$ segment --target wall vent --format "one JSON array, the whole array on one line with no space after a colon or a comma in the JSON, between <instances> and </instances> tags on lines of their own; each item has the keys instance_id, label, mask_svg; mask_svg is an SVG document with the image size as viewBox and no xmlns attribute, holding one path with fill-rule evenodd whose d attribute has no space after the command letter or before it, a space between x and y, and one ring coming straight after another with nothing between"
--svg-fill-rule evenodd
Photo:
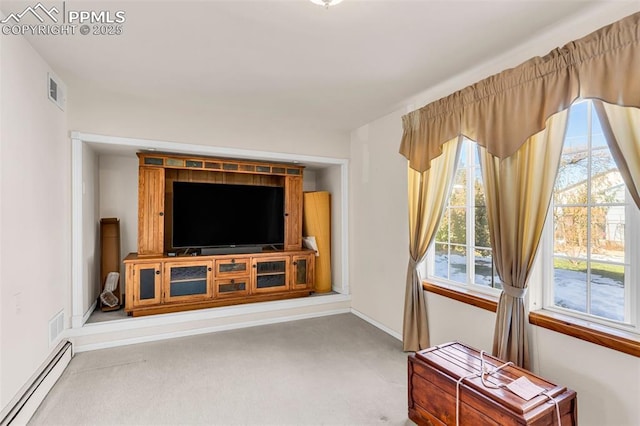
<instances>
[{"instance_id":1,"label":"wall vent","mask_svg":"<svg viewBox=\"0 0 640 426\"><path fill-rule=\"evenodd\" d=\"M64 111L66 104L66 87L59 78L52 73L48 73L47 84L48 92L48 96L51 101L57 105L60 109Z\"/></svg>"},{"instance_id":2,"label":"wall vent","mask_svg":"<svg viewBox=\"0 0 640 426\"><path fill-rule=\"evenodd\" d=\"M64 313L65 312L61 311L53 317L49 322L49 347L55 344L64 329Z\"/></svg>"}]
</instances>

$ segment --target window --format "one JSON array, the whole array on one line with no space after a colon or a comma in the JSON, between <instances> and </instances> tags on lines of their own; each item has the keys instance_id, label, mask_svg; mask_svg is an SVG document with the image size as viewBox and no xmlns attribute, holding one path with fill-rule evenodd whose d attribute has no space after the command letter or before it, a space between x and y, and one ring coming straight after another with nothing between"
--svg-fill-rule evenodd
<instances>
[{"instance_id":1,"label":"window","mask_svg":"<svg viewBox=\"0 0 640 426\"><path fill-rule=\"evenodd\" d=\"M500 287L500 282L493 264L484 191L476 143L465 139L461 148L461 153L451 192L432 246L427 257L427 276L430 280L466 286L472 289L483 290Z\"/></svg>"},{"instance_id":2,"label":"window","mask_svg":"<svg viewBox=\"0 0 640 426\"><path fill-rule=\"evenodd\" d=\"M638 261L637 230L640 223L638 210L628 194L624 183L606 142L598 117L591 101L583 101L571 106L568 124L548 221L547 236L552 242L544 254L546 277L543 281L544 304L545 308L597 322L628 328L637 324L636 311L638 295L636 273Z\"/></svg>"}]
</instances>

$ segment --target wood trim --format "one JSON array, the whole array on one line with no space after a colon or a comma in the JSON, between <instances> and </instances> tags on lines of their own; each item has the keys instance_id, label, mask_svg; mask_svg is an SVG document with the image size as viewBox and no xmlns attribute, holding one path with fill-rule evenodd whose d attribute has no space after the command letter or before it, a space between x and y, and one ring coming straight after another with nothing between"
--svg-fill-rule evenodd
<instances>
[{"instance_id":1,"label":"wood trim","mask_svg":"<svg viewBox=\"0 0 640 426\"><path fill-rule=\"evenodd\" d=\"M165 179L165 174L164 169L160 168L144 167L139 167L138 196L138 253L141 255L154 255L163 253L164 231Z\"/></svg>"},{"instance_id":2,"label":"wood trim","mask_svg":"<svg viewBox=\"0 0 640 426\"><path fill-rule=\"evenodd\" d=\"M547 311L529 312L529 323L544 328L592 343L640 358L640 338L635 334L553 312ZM493 312L497 312L497 300L487 295L449 286L435 284L423 281L422 285L424 290Z\"/></svg>"},{"instance_id":3,"label":"wood trim","mask_svg":"<svg viewBox=\"0 0 640 426\"><path fill-rule=\"evenodd\" d=\"M547 311L537 311L529 313L529 322L534 325L567 335L592 343L637 357L640 357L640 339L634 334L602 325L589 322L565 315Z\"/></svg>"},{"instance_id":4,"label":"wood trim","mask_svg":"<svg viewBox=\"0 0 640 426\"><path fill-rule=\"evenodd\" d=\"M237 262L241 259L253 257L258 258L281 256L306 255L312 254L316 255L314 250L304 248L299 250L287 250L289 251L279 250L265 251L253 253L235 254L207 255L202 255L194 256L190 255L182 256L169 256L165 255L147 256L139 256L138 253L133 252L128 254L123 261L125 264L130 263L152 263L166 261L181 261L183 260L196 262L208 260L221 261L236 259Z\"/></svg>"},{"instance_id":5,"label":"wood trim","mask_svg":"<svg viewBox=\"0 0 640 426\"><path fill-rule=\"evenodd\" d=\"M298 250L302 248L303 176L304 165L249 161L234 159L191 156L163 153L147 153L139 152L138 213L138 253L142 256L155 256L174 249L172 245L173 182L198 182L246 185L260 185L282 187L284 192L284 239L283 244L285 250Z\"/></svg>"},{"instance_id":6,"label":"wood trim","mask_svg":"<svg viewBox=\"0 0 640 426\"><path fill-rule=\"evenodd\" d=\"M260 302L282 300L297 298L309 296L311 290L300 290L298 291L281 291L277 293L269 294L261 294L248 297L244 296L222 299L213 299L205 301L194 302L172 303L163 304L145 307L138 307L132 311L132 316L135 317L156 314L186 311L192 310L219 307Z\"/></svg>"},{"instance_id":7,"label":"wood trim","mask_svg":"<svg viewBox=\"0 0 640 426\"><path fill-rule=\"evenodd\" d=\"M298 164L249 160L220 157L214 157L157 152L137 152L140 167L155 167L168 169L168 168L209 171L274 175L291 176L302 176L304 167Z\"/></svg>"},{"instance_id":8,"label":"wood trim","mask_svg":"<svg viewBox=\"0 0 640 426\"><path fill-rule=\"evenodd\" d=\"M302 176L287 176L285 179L285 236L284 246L285 250L299 250L302 246L302 231L303 209L303 180Z\"/></svg>"},{"instance_id":9,"label":"wood trim","mask_svg":"<svg viewBox=\"0 0 640 426\"><path fill-rule=\"evenodd\" d=\"M497 312L497 299L492 296L459 288L455 288L442 285L438 285L423 281L422 285L425 291L433 293L459 301L468 304L493 312Z\"/></svg>"}]
</instances>

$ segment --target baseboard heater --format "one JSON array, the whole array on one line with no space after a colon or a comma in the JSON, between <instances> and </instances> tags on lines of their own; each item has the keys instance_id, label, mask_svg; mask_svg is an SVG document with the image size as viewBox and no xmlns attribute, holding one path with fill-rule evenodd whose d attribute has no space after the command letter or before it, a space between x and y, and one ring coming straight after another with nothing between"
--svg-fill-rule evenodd
<instances>
[{"instance_id":1,"label":"baseboard heater","mask_svg":"<svg viewBox=\"0 0 640 426\"><path fill-rule=\"evenodd\" d=\"M53 386L62 374L72 358L72 344L68 341L63 341L56 348L38 370L23 387L14 398L0 414L0 426L13 425L26 425Z\"/></svg>"}]
</instances>

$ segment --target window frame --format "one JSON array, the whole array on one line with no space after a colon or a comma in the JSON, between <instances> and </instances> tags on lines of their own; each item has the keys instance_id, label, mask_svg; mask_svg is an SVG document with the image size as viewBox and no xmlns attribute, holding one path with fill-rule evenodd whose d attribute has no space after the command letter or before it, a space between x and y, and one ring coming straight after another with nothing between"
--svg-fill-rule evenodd
<instances>
[{"instance_id":1,"label":"window frame","mask_svg":"<svg viewBox=\"0 0 640 426\"><path fill-rule=\"evenodd\" d=\"M625 262L629 267L625 274L625 317L629 318L629 322L618 321L584 313L556 306L553 301L553 291L551 287L554 282L554 254L553 215L549 213L543 231L541 246L542 277L539 294L536 299L542 310L568 317L572 317L579 321L596 324L634 334L640 338L640 327L638 311L640 306L640 287L637 262L629 261L634 253L637 258L640 247L638 240L640 236L640 211L631 203L626 205L625 228ZM548 211L553 210L553 203Z\"/></svg>"},{"instance_id":2,"label":"window frame","mask_svg":"<svg viewBox=\"0 0 640 426\"><path fill-rule=\"evenodd\" d=\"M474 186L476 169L480 168L475 162L477 147L477 142L465 138L463 142L463 149L467 149L467 172L465 213L466 223L465 231L466 237L465 245L467 254L466 259L467 282L463 283L449 279L443 278L435 275L435 237L420 268L421 275L429 283L437 285L447 290L442 291L451 296L451 291L459 291L467 295L478 295L480 299L485 299L490 301L497 300L501 292L501 288L480 285L475 283L475 249L492 250L492 269L496 277L497 275L493 261L493 251L492 247L475 246L475 197ZM449 193L444 213L445 215L448 208L461 208L461 206L450 206ZM460 169L459 162L456 168L456 175ZM472 304L481 303L476 298Z\"/></svg>"},{"instance_id":3,"label":"window frame","mask_svg":"<svg viewBox=\"0 0 640 426\"><path fill-rule=\"evenodd\" d=\"M577 324L593 324L595 328L602 327L609 328L640 337L639 311L640 307L640 300L638 262L630 261L640 255L638 240L640 236L640 210L635 205L625 185L625 255L624 264L626 268L624 281L625 318L623 322L556 306L554 302L554 226L553 211L555 206L552 196L543 231L540 249L538 254L541 258L542 278L540 282L540 291L536 292L537 296L532 301L532 305L539 305L541 309L556 317L573 318ZM587 119L589 156L592 152L592 122L593 106L590 100L582 100L589 103ZM584 206L590 207L600 205L591 203L591 196ZM590 165L587 172L590 177L591 169Z\"/></svg>"}]
</instances>

